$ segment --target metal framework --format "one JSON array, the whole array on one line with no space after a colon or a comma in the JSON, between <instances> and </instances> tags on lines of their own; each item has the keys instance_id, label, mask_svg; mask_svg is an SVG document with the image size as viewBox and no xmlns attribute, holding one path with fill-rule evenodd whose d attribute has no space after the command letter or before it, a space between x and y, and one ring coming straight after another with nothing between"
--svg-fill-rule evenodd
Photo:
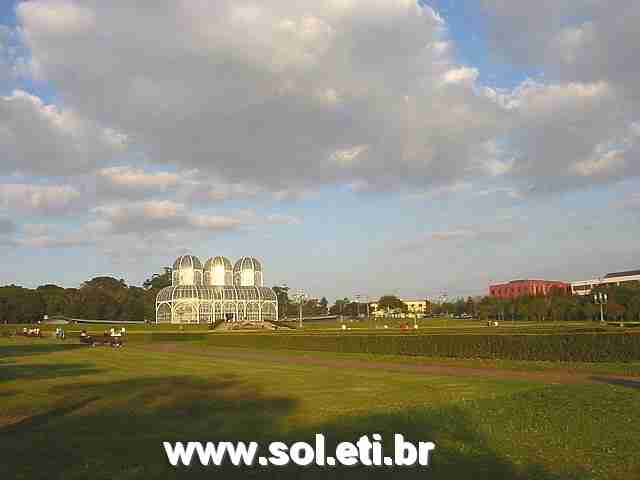
<instances>
[{"instance_id":1,"label":"metal framework","mask_svg":"<svg viewBox=\"0 0 640 480\"><path fill-rule=\"evenodd\" d=\"M262 286L262 267L257 260L249 257L243 257L232 269L230 261L223 257L210 258L203 267L197 257L186 255L178 258L174 264L172 274L172 286L164 288L158 293L156 301L156 323L192 324L213 323L218 321L258 323L277 320L277 296L273 290Z\"/></svg>"}]
</instances>

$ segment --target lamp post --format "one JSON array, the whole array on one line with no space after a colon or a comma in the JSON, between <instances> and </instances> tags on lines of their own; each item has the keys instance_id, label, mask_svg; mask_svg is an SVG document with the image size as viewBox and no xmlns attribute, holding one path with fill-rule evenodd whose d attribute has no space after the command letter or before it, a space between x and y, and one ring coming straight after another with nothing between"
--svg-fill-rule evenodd
<instances>
[{"instance_id":1,"label":"lamp post","mask_svg":"<svg viewBox=\"0 0 640 480\"><path fill-rule=\"evenodd\" d=\"M604 307L608 302L608 296L606 293L598 292L593 295L594 301L594 303L599 305L600 307L600 319L601 323L604 323Z\"/></svg>"},{"instance_id":2,"label":"lamp post","mask_svg":"<svg viewBox=\"0 0 640 480\"><path fill-rule=\"evenodd\" d=\"M294 300L299 303L299 328L302 328L302 310L303 304L306 299L306 295L303 291L299 291L293 295Z\"/></svg>"},{"instance_id":3,"label":"lamp post","mask_svg":"<svg viewBox=\"0 0 640 480\"><path fill-rule=\"evenodd\" d=\"M370 325L370 299L368 295L365 298L366 302L367 312L367 321Z\"/></svg>"}]
</instances>

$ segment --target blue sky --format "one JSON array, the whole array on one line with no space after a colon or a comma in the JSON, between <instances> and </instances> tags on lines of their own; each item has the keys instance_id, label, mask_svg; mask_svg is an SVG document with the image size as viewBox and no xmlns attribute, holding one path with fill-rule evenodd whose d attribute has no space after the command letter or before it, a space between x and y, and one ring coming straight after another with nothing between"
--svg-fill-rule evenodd
<instances>
[{"instance_id":1,"label":"blue sky","mask_svg":"<svg viewBox=\"0 0 640 480\"><path fill-rule=\"evenodd\" d=\"M489 283L527 277L575 280L638 267L640 104L640 60L618 64L616 58L630 58L640 36L629 23L640 13L634 1L621 1L617 11L599 8L597 1L550 2L547 9L525 2L433 0L415 4L402 0L255 3L226 0L212 4L146 7L119 0L36 0L0 4L0 177L0 284L14 283L29 286L51 283L74 286L95 275L114 275L136 285L186 251L201 257L254 255L263 261L267 284L287 284L330 299L358 294L372 298L391 292L404 298L485 294Z\"/></svg>"}]
</instances>

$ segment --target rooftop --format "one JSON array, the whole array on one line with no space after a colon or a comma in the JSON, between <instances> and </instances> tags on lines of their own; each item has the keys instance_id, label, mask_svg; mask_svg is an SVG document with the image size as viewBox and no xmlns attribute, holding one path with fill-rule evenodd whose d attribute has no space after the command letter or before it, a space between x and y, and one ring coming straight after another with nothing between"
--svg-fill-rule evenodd
<instances>
[{"instance_id":1,"label":"rooftop","mask_svg":"<svg viewBox=\"0 0 640 480\"><path fill-rule=\"evenodd\" d=\"M640 270L630 270L632 271L628 271L612 273L607 274L604 278L606 279L620 277L632 276L636 276L640 275Z\"/></svg>"}]
</instances>

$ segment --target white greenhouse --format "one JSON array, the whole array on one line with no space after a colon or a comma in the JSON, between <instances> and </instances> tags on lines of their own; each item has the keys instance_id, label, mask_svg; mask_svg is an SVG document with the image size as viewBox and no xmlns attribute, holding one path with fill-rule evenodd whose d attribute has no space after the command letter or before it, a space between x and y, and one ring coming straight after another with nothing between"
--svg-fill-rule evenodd
<instances>
[{"instance_id":1,"label":"white greenhouse","mask_svg":"<svg viewBox=\"0 0 640 480\"><path fill-rule=\"evenodd\" d=\"M191 255L185 255L178 258L174 263L172 271L172 285L163 289L158 293L156 301L156 323L191 324L225 322L241 322L258 323L277 320L277 297L273 290L263 286L263 273L261 263L250 257L242 257L233 267L230 261L224 257L209 258L203 267L199 259Z\"/></svg>"}]
</instances>

